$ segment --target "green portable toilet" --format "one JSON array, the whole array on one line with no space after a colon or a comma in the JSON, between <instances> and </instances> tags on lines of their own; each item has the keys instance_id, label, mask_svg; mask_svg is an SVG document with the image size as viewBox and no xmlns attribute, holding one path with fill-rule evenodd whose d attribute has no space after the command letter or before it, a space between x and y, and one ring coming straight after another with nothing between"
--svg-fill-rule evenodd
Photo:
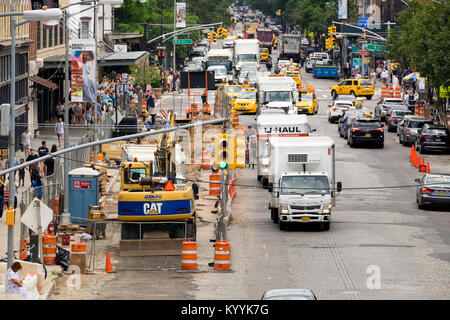
<instances>
[{"instance_id":1,"label":"green portable toilet","mask_svg":"<svg viewBox=\"0 0 450 320\"><path fill-rule=\"evenodd\" d=\"M71 218L71 223L82 226L86 226L88 217L89 205L97 206L99 202L99 172L91 168L82 167L73 170L69 172L69 210Z\"/></svg>"}]
</instances>

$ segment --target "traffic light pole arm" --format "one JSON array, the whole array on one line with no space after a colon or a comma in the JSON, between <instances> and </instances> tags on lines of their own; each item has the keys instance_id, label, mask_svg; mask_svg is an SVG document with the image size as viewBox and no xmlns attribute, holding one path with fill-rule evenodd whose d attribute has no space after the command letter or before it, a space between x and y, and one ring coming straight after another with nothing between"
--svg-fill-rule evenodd
<instances>
[{"instance_id":1,"label":"traffic light pole arm","mask_svg":"<svg viewBox=\"0 0 450 320\"><path fill-rule=\"evenodd\" d=\"M219 23L208 24L195 26L193 27L189 27L175 31L170 32L157 37L147 42L147 44L149 44L162 38L164 38L167 36L173 37L176 34L181 34L190 31L201 29L205 27L212 27L217 25L221 25L224 23L220 22L217 22Z\"/></svg>"},{"instance_id":2,"label":"traffic light pole arm","mask_svg":"<svg viewBox=\"0 0 450 320\"><path fill-rule=\"evenodd\" d=\"M366 30L366 32L368 32L372 34L378 39L384 41L386 41L386 39L376 33L371 31L366 28L362 28L358 26L353 25L345 23L337 22L333 21L332 23L335 24L345 25L349 26L362 30ZM341 34L350 35L347 33L339 33Z\"/></svg>"}]
</instances>

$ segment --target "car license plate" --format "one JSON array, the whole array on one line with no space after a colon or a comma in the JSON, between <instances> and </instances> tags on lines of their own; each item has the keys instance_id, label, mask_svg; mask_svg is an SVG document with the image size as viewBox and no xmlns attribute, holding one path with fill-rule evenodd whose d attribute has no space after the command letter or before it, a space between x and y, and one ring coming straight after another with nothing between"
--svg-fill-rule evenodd
<instances>
[{"instance_id":1,"label":"car license plate","mask_svg":"<svg viewBox=\"0 0 450 320\"><path fill-rule=\"evenodd\" d=\"M301 221L310 221L310 217L301 217Z\"/></svg>"},{"instance_id":2,"label":"car license plate","mask_svg":"<svg viewBox=\"0 0 450 320\"><path fill-rule=\"evenodd\" d=\"M435 138L435 141L440 142L442 140L439 138Z\"/></svg>"},{"instance_id":3,"label":"car license plate","mask_svg":"<svg viewBox=\"0 0 450 320\"><path fill-rule=\"evenodd\" d=\"M371 134L370 133L366 133L365 136L367 137L371 137Z\"/></svg>"},{"instance_id":4,"label":"car license plate","mask_svg":"<svg viewBox=\"0 0 450 320\"><path fill-rule=\"evenodd\" d=\"M444 191L438 191L438 195L445 195L446 192Z\"/></svg>"},{"instance_id":5,"label":"car license plate","mask_svg":"<svg viewBox=\"0 0 450 320\"><path fill-rule=\"evenodd\" d=\"M240 110L245 110L246 108L245 107L241 107Z\"/></svg>"}]
</instances>

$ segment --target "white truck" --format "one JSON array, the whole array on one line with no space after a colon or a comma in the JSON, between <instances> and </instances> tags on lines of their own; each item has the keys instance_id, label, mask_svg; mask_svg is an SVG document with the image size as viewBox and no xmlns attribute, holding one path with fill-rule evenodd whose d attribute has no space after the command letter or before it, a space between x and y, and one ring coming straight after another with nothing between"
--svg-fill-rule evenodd
<instances>
[{"instance_id":1,"label":"white truck","mask_svg":"<svg viewBox=\"0 0 450 320\"><path fill-rule=\"evenodd\" d=\"M269 138L270 150L270 161L273 175L269 177L269 191L271 195L271 217L274 223L279 223L280 230L283 230L288 223L312 223L319 224L321 229L328 230L331 222L331 211L335 203L335 197L342 189L342 182L335 182L335 142L329 137L318 136L314 137L281 139Z\"/></svg>"},{"instance_id":2,"label":"white truck","mask_svg":"<svg viewBox=\"0 0 450 320\"><path fill-rule=\"evenodd\" d=\"M236 71L239 71L241 67L244 62L256 62L259 66L259 40L255 39L239 39L235 40L234 49L234 64Z\"/></svg>"},{"instance_id":3,"label":"white truck","mask_svg":"<svg viewBox=\"0 0 450 320\"><path fill-rule=\"evenodd\" d=\"M298 92L296 83L291 77L258 77L256 84L256 88L258 92L257 97L258 109L269 108L276 108L283 109L286 114L297 114L296 102L298 101Z\"/></svg>"},{"instance_id":4,"label":"white truck","mask_svg":"<svg viewBox=\"0 0 450 320\"><path fill-rule=\"evenodd\" d=\"M258 116L256 125L257 143L257 180L262 182L264 187L268 186L269 173L270 167L270 157L269 159L270 149L269 138L274 137L281 139L289 137L306 137L316 130L312 130L308 122L307 116L303 114L299 115L262 115Z\"/></svg>"}]
</instances>

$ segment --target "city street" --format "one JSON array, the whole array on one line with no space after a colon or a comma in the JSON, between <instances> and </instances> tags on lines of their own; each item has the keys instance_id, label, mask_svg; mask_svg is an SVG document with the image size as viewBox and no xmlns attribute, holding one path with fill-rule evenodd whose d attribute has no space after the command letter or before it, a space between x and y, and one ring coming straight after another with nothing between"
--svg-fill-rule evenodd
<instances>
[{"instance_id":1,"label":"city street","mask_svg":"<svg viewBox=\"0 0 450 320\"><path fill-rule=\"evenodd\" d=\"M245 186L237 187L237 196L232 205L233 219L227 233L231 248L232 273L213 272L206 264L213 260L213 249L209 241L215 235L210 225L200 226L198 232L199 273L182 273L169 269L158 271L120 271L113 275L103 276L93 284L88 284L90 289L81 296L74 297L80 299L259 299L266 290L278 288L307 288L313 290L318 299L447 299L450 293L448 275L450 271L450 226L449 211L431 210L418 210L415 199L414 179L421 176L409 162L410 149L399 144L395 133L386 132L385 149L371 148L350 148L344 139L339 137L336 124L328 123L326 113L330 99L329 89L336 81L314 79L302 70L303 80L315 87L319 102L319 114L308 117L312 128L316 128L318 135L329 136L336 142L337 181L342 181L344 189L338 197L333 213L330 231L320 231L308 226L291 227L288 231L280 231L278 225L272 223L267 205L270 195L256 179L256 170L246 168L237 170L238 183ZM430 162L433 172L448 172L449 155L426 155L425 159ZM242 115L239 124L255 123L255 115ZM373 100L364 102L372 111L379 98L379 89ZM170 95L165 95L160 106L169 105L174 97ZM75 298L58 292L52 299ZM185 95L176 97L178 103L187 99ZM379 277L379 288L374 280Z\"/></svg>"}]
</instances>

